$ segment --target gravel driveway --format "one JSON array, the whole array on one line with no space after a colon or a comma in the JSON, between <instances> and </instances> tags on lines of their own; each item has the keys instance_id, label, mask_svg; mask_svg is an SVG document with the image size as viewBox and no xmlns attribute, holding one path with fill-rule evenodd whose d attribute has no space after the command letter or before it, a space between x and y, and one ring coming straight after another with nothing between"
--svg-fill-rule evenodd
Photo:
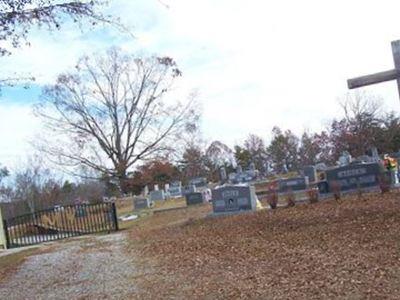
<instances>
[{"instance_id":1,"label":"gravel driveway","mask_svg":"<svg viewBox=\"0 0 400 300\"><path fill-rule=\"evenodd\" d=\"M30 257L19 267L14 274L8 277L5 281L0 283L0 299L121 299L134 298L135 294L134 278L136 274L132 261L124 252L126 237L124 233L116 233L111 235L101 236L88 236L78 239L56 243L44 247L49 247L48 252Z\"/></svg>"}]
</instances>

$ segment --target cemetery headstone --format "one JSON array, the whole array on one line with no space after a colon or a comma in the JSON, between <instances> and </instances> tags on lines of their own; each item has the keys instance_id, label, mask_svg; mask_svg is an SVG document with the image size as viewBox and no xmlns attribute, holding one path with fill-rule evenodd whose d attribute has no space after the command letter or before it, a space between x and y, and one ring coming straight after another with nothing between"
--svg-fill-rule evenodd
<instances>
[{"instance_id":1,"label":"cemetery headstone","mask_svg":"<svg viewBox=\"0 0 400 300\"><path fill-rule=\"evenodd\" d=\"M145 197L149 194L149 189L147 185L144 187L143 194Z\"/></svg>"},{"instance_id":2,"label":"cemetery headstone","mask_svg":"<svg viewBox=\"0 0 400 300\"><path fill-rule=\"evenodd\" d=\"M200 204L204 202L203 194L200 192L196 192L194 193L189 193L185 195L186 200L186 204L189 206L190 205Z\"/></svg>"},{"instance_id":3,"label":"cemetery headstone","mask_svg":"<svg viewBox=\"0 0 400 300\"><path fill-rule=\"evenodd\" d=\"M150 200L153 201L164 201L165 199L165 195L163 190L155 190L151 192L150 193Z\"/></svg>"},{"instance_id":4,"label":"cemetery headstone","mask_svg":"<svg viewBox=\"0 0 400 300\"><path fill-rule=\"evenodd\" d=\"M255 191L254 187L246 186L222 186L222 187L212 190L212 198L213 210L216 214L220 213L224 213L246 211L250 211L255 210L257 205L256 200Z\"/></svg>"},{"instance_id":5,"label":"cemetery headstone","mask_svg":"<svg viewBox=\"0 0 400 300\"><path fill-rule=\"evenodd\" d=\"M309 185L309 180L307 176L302 176L304 177L300 177L285 179L279 179L278 184L278 192L283 193L291 191L300 191L308 189Z\"/></svg>"},{"instance_id":6,"label":"cemetery headstone","mask_svg":"<svg viewBox=\"0 0 400 300\"><path fill-rule=\"evenodd\" d=\"M309 182L316 182L317 180L317 171L315 166L309 165L311 166L305 166L303 169L304 176L307 176L309 180Z\"/></svg>"},{"instance_id":7,"label":"cemetery headstone","mask_svg":"<svg viewBox=\"0 0 400 300\"><path fill-rule=\"evenodd\" d=\"M169 195L173 198L177 197L181 197L182 195L182 188L180 180L175 182L171 183L168 190Z\"/></svg>"},{"instance_id":8,"label":"cemetery headstone","mask_svg":"<svg viewBox=\"0 0 400 300\"><path fill-rule=\"evenodd\" d=\"M190 179L188 184L189 186L194 185L196 186L196 188L206 187L207 185L207 179L204 177L198 177Z\"/></svg>"},{"instance_id":9,"label":"cemetery headstone","mask_svg":"<svg viewBox=\"0 0 400 300\"><path fill-rule=\"evenodd\" d=\"M146 209L150 207L150 202L148 198L140 197L135 197L134 200L134 209L137 210Z\"/></svg>"},{"instance_id":10,"label":"cemetery headstone","mask_svg":"<svg viewBox=\"0 0 400 300\"><path fill-rule=\"evenodd\" d=\"M345 166L334 168L326 171L326 179L328 183L328 186L330 186L332 182L336 182L340 187L341 191L343 191L360 188L365 188L374 187L379 185L379 179L383 172L382 165L379 163L366 163L362 164L352 164Z\"/></svg>"},{"instance_id":11,"label":"cemetery headstone","mask_svg":"<svg viewBox=\"0 0 400 300\"><path fill-rule=\"evenodd\" d=\"M189 186L184 186L182 189L182 194L185 195L189 193L194 193L198 190L197 189L195 185L187 185Z\"/></svg>"},{"instance_id":12,"label":"cemetery headstone","mask_svg":"<svg viewBox=\"0 0 400 300\"><path fill-rule=\"evenodd\" d=\"M227 175L225 167L221 167L219 170L220 180L221 183L225 183L227 180Z\"/></svg>"},{"instance_id":13,"label":"cemetery headstone","mask_svg":"<svg viewBox=\"0 0 400 300\"><path fill-rule=\"evenodd\" d=\"M339 158L339 162L338 160L339 166L344 166L348 165L352 162L352 158L349 152L346 151L345 150Z\"/></svg>"}]
</instances>

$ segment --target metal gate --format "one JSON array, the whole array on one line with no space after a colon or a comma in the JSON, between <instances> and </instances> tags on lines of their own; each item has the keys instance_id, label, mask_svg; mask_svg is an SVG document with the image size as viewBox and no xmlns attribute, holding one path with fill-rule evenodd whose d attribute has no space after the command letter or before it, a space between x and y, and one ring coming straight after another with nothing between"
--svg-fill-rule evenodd
<instances>
[{"instance_id":1,"label":"metal gate","mask_svg":"<svg viewBox=\"0 0 400 300\"><path fill-rule=\"evenodd\" d=\"M118 222L114 203L102 203L100 204L88 204L63 206L15 217L8 220L3 220L4 224L4 228L7 244L7 248L12 248L30 245L93 233L118 231Z\"/></svg>"}]
</instances>

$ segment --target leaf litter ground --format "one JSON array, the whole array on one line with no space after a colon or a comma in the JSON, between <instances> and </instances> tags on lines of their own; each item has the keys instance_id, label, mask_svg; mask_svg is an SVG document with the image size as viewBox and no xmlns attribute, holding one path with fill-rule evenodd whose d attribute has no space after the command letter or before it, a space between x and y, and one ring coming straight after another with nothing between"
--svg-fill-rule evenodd
<instances>
[{"instance_id":1,"label":"leaf litter ground","mask_svg":"<svg viewBox=\"0 0 400 300\"><path fill-rule=\"evenodd\" d=\"M328 201L272 211L267 210L254 213L215 218L203 218L211 211L207 205L182 211L171 212L154 216L130 232L130 253L135 256L145 275L137 278L139 289L137 296L142 298L163 299L167 298L188 299L323 299L398 299L400 294L400 192L393 192L389 194L364 194L361 200L357 197L346 197L340 202Z\"/></svg>"}]
</instances>

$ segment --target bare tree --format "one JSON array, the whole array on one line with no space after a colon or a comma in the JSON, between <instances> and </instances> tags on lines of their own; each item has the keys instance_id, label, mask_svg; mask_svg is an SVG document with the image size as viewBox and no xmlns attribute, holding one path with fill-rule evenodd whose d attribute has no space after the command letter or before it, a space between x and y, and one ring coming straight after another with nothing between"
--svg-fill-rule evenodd
<instances>
[{"instance_id":1,"label":"bare tree","mask_svg":"<svg viewBox=\"0 0 400 300\"><path fill-rule=\"evenodd\" d=\"M172 150L178 143L181 134L185 131L193 129L198 117L194 104L195 98L182 103L167 97L173 83L181 74L174 60L168 57L153 57L141 58L126 54L120 50L112 48L104 56L85 57L80 60L75 72L60 75L55 85L47 87L44 92L44 102L37 110L38 115L43 119L52 136L51 140L44 137L39 144L39 148L49 154L59 164L70 168L84 166L93 170L100 176L106 175L117 180L122 190L129 171L140 161L151 159Z\"/></svg>"},{"instance_id":2,"label":"bare tree","mask_svg":"<svg viewBox=\"0 0 400 300\"><path fill-rule=\"evenodd\" d=\"M341 152L346 150L355 156L363 155L372 146L378 146L378 141L381 135L382 101L380 98L370 94L358 92L356 93L349 93L339 102L344 112L344 118L340 120L334 120L331 125L330 132L330 138L331 142L334 147L333 155L336 159Z\"/></svg>"},{"instance_id":3,"label":"bare tree","mask_svg":"<svg viewBox=\"0 0 400 300\"><path fill-rule=\"evenodd\" d=\"M362 122L365 118L374 119L381 115L382 105L383 101L380 97L364 92L357 91L353 93L348 93L343 97L339 100L339 104L343 110L345 117L346 121L352 122L357 121Z\"/></svg>"},{"instance_id":4,"label":"bare tree","mask_svg":"<svg viewBox=\"0 0 400 300\"><path fill-rule=\"evenodd\" d=\"M117 23L109 16L105 16L96 9L105 3L105 1L99 0L74 0L67 1L59 0L0 0L0 56L12 53L10 49L18 47L23 43L28 43L27 36L30 32L33 26L44 27L50 30L59 29L63 23L69 19L77 23L81 23L84 19L93 25L100 22L103 23Z\"/></svg>"},{"instance_id":5,"label":"bare tree","mask_svg":"<svg viewBox=\"0 0 400 300\"><path fill-rule=\"evenodd\" d=\"M109 24L121 31L128 32L127 28L122 25L117 18L103 14L99 9L108 1L102 0L0 0L0 57L11 54L13 49L20 47L22 45L30 45L28 36L33 28L44 28L51 31L60 29L65 22L72 21L77 24L82 28L91 27L97 24ZM0 87L27 84L35 79L32 75L15 73L0 78Z\"/></svg>"},{"instance_id":6,"label":"bare tree","mask_svg":"<svg viewBox=\"0 0 400 300\"><path fill-rule=\"evenodd\" d=\"M31 213L32 213L39 209L43 209L54 204L58 197L58 192L60 188L60 180L56 179L56 175L51 172L51 170L44 166L43 159L36 155L27 159L26 166L19 168L15 175L13 186L13 193L12 197L14 201L24 201L28 206Z\"/></svg>"}]
</instances>

